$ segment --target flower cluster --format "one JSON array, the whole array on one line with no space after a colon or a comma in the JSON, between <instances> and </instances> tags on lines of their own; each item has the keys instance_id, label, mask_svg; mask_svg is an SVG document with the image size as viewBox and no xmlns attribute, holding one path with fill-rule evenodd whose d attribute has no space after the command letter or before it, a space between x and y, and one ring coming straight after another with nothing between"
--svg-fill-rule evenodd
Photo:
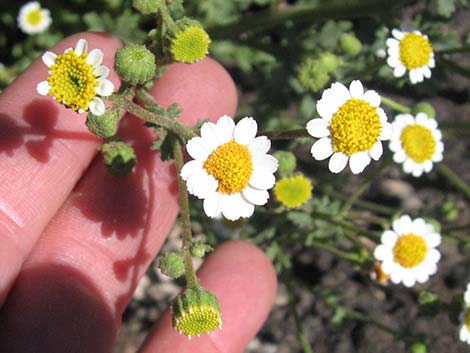
<instances>
[{"instance_id":1,"label":"flower cluster","mask_svg":"<svg viewBox=\"0 0 470 353\"><path fill-rule=\"evenodd\" d=\"M18 26L24 33L29 34L37 34L46 31L49 27L51 25L52 21L49 10L41 7L40 3L36 1L25 3L22 7L21 7L17 17Z\"/></svg>"}]
</instances>

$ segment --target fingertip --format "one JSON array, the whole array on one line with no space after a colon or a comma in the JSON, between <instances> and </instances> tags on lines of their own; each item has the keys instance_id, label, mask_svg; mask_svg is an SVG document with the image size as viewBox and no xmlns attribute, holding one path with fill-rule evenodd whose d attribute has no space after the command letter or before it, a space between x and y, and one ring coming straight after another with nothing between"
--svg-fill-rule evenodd
<instances>
[{"instance_id":1,"label":"fingertip","mask_svg":"<svg viewBox=\"0 0 470 353\"><path fill-rule=\"evenodd\" d=\"M233 80L223 66L212 58L206 57L205 59L193 64L174 63L168 66L167 70L161 78L155 81L154 87L152 88L151 93L159 104L166 107L176 102L183 111L180 119L189 125L194 125L197 121L206 119L215 120L224 115L228 115L233 117L236 111L238 101L236 87Z\"/></svg>"}]
</instances>

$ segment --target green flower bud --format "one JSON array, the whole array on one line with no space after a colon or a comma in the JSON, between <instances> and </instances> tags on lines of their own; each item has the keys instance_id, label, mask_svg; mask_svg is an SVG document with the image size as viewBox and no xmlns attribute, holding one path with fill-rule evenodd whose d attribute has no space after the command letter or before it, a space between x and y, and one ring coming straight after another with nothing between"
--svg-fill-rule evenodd
<instances>
[{"instance_id":1,"label":"green flower bud","mask_svg":"<svg viewBox=\"0 0 470 353\"><path fill-rule=\"evenodd\" d=\"M434 293L428 292L421 292L418 299L419 303L419 310L422 315L426 315L427 316L432 317L436 316L439 312L441 307L439 296Z\"/></svg>"},{"instance_id":2,"label":"green flower bud","mask_svg":"<svg viewBox=\"0 0 470 353\"><path fill-rule=\"evenodd\" d=\"M111 142L104 144L101 148L101 152L104 158L104 163L107 169L112 175L119 176L124 176L130 173L136 163L136 157L133 148L125 143L120 141Z\"/></svg>"},{"instance_id":3,"label":"green flower bud","mask_svg":"<svg viewBox=\"0 0 470 353\"><path fill-rule=\"evenodd\" d=\"M412 114L415 115L421 112L426 114L429 118L434 119L436 115L435 109L429 103L425 102L420 102L412 107Z\"/></svg>"},{"instance_id":4,"label":"green flower bud","mask_svg":"<svg viewBox=\"0 0 470 353\"><path fill-rule=\"evenodd\" d=\"M164 0L133 0L133 7L143 14L146 14L157 13L162 6L164 6Z\"/></svg>"},{"instance_id":5,"label":"green flower bud","mask_svg":"<svg viewBox=\"0 0 470 353\"><path fill-rule=\"evenodd\" d=\"M172 319L173 327L180 333L187 335L189 338L213 331L218 328L222 330L222 321L218 299L215 295L198 285L186 289L186 291L178 296L172 305Z\"/></svg>"},{"instance_id":6,"label":"green flower bud","mask_svg":"<svg viewBox=\"0 0 470 353\"><path fill-rule=\"evenodd\" d=\"M302 86L308 90L315 92L320 90L326 86L330 80L330 77L327 71L319 61L311 58L309 58L300 64L298 71L298 78Z\"/></svg>"},{"instance_id":7,"label":"green flower bud","mask_svg":"<svg viewBox=\"0 0 470 353\"><path fill-rule=\"evenodd\" d=\"M330 52L325 52L321 54L320 55L318 59L320 63L323 67L328 73L334 72L341 62L339 58L334 54Z\"/></svg>"},{"instance_id":8,"label":"green flower bud","mask_svg":"<svg viewBox=\"0 0 470 353\"><path fill-rule=\"evenodd\" d=\"M174 252L170 253L164 254L158 257L158 267L163 274L173 278L177 278L184 274L184 263L182 257L178 254Z\"/></svg>"},{"instance_id":9,"label":"green flower bud","mask_svg":"<svg viewBox=\"0 0 470 353\"><path fill-rule=\"evenodd\" d=\"M90 111L87 116L86 125L90 132L100 137L105 139L110 138L116 135L118 127L119 110L115 109L106 109L105 113L99 116L92 114Z\"/></svg>"},{"instance_id":10,"label":"green flower bud","mask_svg":"<svg viewBox=\"0 0 470 353\"><path fill-rule=\"evenodd\" d=\"M205 253L208 252L212 251L213 249L212 247L208 245L198 241L195 242L194 241L189 250L192 256L198 257L200 258L204 257Z\"/></svg>"},{"instance_id":11,"label":"green flower bud","mask_svg":"<svg viewBox=\"0 0 470 353\"><path fill-rule=\"evenodd\" d=\"M423 342L419 342L419 341L417 342L413 342L410 347L410 353L427 353L427 347L425 343Z\"/></svg>"},{"instance_id":12,"label":"green flower bud","mask_svg":"<svg viewBox=\"0 0 470 353\"><path fill-rule=\"evenodd\" d=\"M344 53L345 53L352 56L356 56L360 52L362 48L362 44L358 38L352 33L345 33L340 37L339 41L340 47Z\"/></svg>"},{"instance_id":13,"label":"green flower bud","mask_svg":"<svg viewBox=\"0 0 470 353\"><path fill-rule=\"evenodd\" d=\"M278 167L278 171L281 176L285 176L289 175L295 170L296 166L296 158L294 154L288 151L276 151L273 155L278 161L279 165Z\"/></svg>"},{"instance_id":14,"label":"green flower bud","mask_svg":"<svg viewBox=\"0 0 470 353\"><path fill-rule=\"evenodd\" d=\"M116 52L114 68L123 79L123 80L132 84L142 84L150 80L155 76L156 66L155 58L154 54L143 45L135 44L130 44Z\"/></svg>"},{"instance_id":15,"label":"green flower bud","mask_svg":"<svg viewBox=\"0 0 470 353\"><path fill-rule=\"evenodd\" d=\"M445 220L451 222L456 221L459 216L459 211L458 206L454 202L449 200L444 203L441 207L441 212Z\"/></svg>"},{"instance_id":16,"label":"green flower bud","mask_svg":"<svg viewBox=\"0 0 470 353\"><path fill-rule=\"evenodd\" d=\"M174 60L183 63L193 63L202 60L208 53L209 45L211 41L209 36L202 26L198 21L183 18L175 23L175 24L170 30L169 38L170 44L170 51Z\"/></svg>"}]
</instances>

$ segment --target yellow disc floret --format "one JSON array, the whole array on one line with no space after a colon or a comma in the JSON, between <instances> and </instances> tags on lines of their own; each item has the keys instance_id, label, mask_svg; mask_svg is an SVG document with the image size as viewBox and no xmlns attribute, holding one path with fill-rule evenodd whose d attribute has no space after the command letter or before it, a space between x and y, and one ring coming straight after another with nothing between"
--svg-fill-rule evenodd
<instances>
[{"instance_id":1,"label":"yellow disc floret","mask_svg":"<svg viewBox=\"0 0 470 353\"><path fill-rule=\"evenodd\" d=\"M39 7L35 9L30 11L27 15L27 16L26 20L29 24L34 26L39 24L42 20L43 18L42 11L43 10Z\"/></svg>"},{"instance_id":2,"label":"yellow disc floret","mask_svg":"<svg viewBox=\"0 0 470 353\"><path fill-rule=\"evenodd\" d=\"M343 104L334 115L331 121L330 131L334 149L335 152L342 152L350 156L358 152L370 150L377 140L380 135L382 127L379 116L375 108L365 101L361 99L352 98Z\"/></svg>"},{"instance_id":3,"label":"yellow disc floret","mask_svg":"<svg viewBox=\"0 0 470 353\"><path fill-rule=\"evenodd\" d=\"M279 180L276 184L274 188L274 192L276 197L285 207L290 208L294 208L299 207L309 200L312 194L312 186L310 180L300 174L295 176L283 178Z\"/></svg>"},{"instance_id":4,"label":"yellow disc floret","mask_svg":"<svg viewBox=\"0 0 470 353\"><path fill-rule=\"evenodd\" d=\"M47 81L51 88L49 92L56 100L74 110L87 110L90 102L96 95L96 91L97 79L93 73L94 69L92 65L88 64L86 60L87 52L79 56L72 49L57 57L56 61L50 68L50 74Z\"/></svg>"},{"instance_id":5,"label":"yellow disc floret","mask_svg":"<svg viewBox=\"0 0 470 353\"><path fill-rule=\"evenodd\" d=\"M429 40L420 34L414 33L407 33L400 41L400 59L406 68L410 70L425 66L430 61L433 50Z\"/></svg>"},{"instance_id":6,"label":"yellow disc floret","mask_svg":"<svg viewBox=\"0 0 470 353\"><path fill-rule=\"evenodd\" d=\"M210 42L209 36L202 26L196 22L183 20L181 23L177 23L178 28L172 36L170 45L170 49L173 59L179 62L188 63L193 63L202 59L207 55Z\"/></svg>"},{"instance_id":7,"label":"yellow disc floret","mask_svg":"<svg viewBox=\"0 0 470 353\"><path fill-rule=\"evenodd\" d=\"M465 313L465 324L468 330L470 331L470 308L468 308Z\"/></svg>"},{"instance_id":8,"label":"yellow disc floret","mask_svg":"<svg viewBox=\"0 0 470 353\"><path fill-rule=\"evenodd\" d=\"M393 249L394 259L397 262L402 266L406 268L410 268L414 267L418 265L425 259L428 249L424 239L420 236L411 233L404 235L399 237Z\"/></svg>"},{"instance_id":9,"label":"yellow disc floret","mask_svg":"<svg viewBox=\"0 0 470 353\"><path fill-rule=\"evenodd\" d=\"M233 140L218 147L207 159L204 164L206 171L217 179L218 183L218 189L217 191L223 194L233 194L241 192L248 184L252 174L253 170L252 155L246 146L240 144Z\"/></svg>"},{"instance_id":10,"label":"yellow disc floret","mask_svg":"<svg viewBox=\"0 0 470 353\"><path fill-rule=\"evenodd\" d=\"M432 134L431 130L421 125L417 124L413 124L405 127L402 132L400 138L403 148L408 156L416 162L421 163L427 160L431 160L434 154L436 146L436 141Z\"/></svg>"}]
</instances>

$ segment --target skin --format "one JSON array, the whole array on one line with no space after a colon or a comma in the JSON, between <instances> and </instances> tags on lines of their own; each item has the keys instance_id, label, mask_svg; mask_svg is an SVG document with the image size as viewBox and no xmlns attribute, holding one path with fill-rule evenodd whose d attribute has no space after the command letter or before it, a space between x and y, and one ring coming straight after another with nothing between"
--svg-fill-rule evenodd
<instances>
[{"instance_id":1,"label":"skin","mask_svg":"<svg viewBox=\"0 0 470 353\"><path fill-rule=\"evenodd\" d=\"M36 84L47 77L47 68L39 58L13 83L0 95L0 167L2 178L0 185L0 313L0 352L16 353L112 352L121 322L121 317L141 277L159 250L174 223L178 213L177 190L174 165L169 162L161 162L157 154L149 150L153 138L152 133L139 119L126 114L121 123L121 136L136 149L138 163L134 173L124 178L111 177L105 170L100 156L96 156L101 141L88 132L84 124L86 117L62 106L49 97L40 96L36 91ZM168 309L151 330L140 352L242 352L268 315L276 290L276 276L271 264L262 251L247 242L228 241L210 254L198 273L203 286L215 293L219 298L224 321L224 329L190 340L173 330ZM216 120L224 114L234 116L237 104L235 84L225 70L215 61L208 58L194 65L172 64L162 79L155 83L152 94L163 107L176 101L183 110L180 120L192 125L199 119ZM104 53L104 64L112 69L114 54L123 44L115 38L97 33L81 33L65 39L50 51L57 53L74 46L79 38L87 38L89 50L99 47ZM110 80L118 87L119 77L111 69Z\"/></svg>"}]
</instances>

